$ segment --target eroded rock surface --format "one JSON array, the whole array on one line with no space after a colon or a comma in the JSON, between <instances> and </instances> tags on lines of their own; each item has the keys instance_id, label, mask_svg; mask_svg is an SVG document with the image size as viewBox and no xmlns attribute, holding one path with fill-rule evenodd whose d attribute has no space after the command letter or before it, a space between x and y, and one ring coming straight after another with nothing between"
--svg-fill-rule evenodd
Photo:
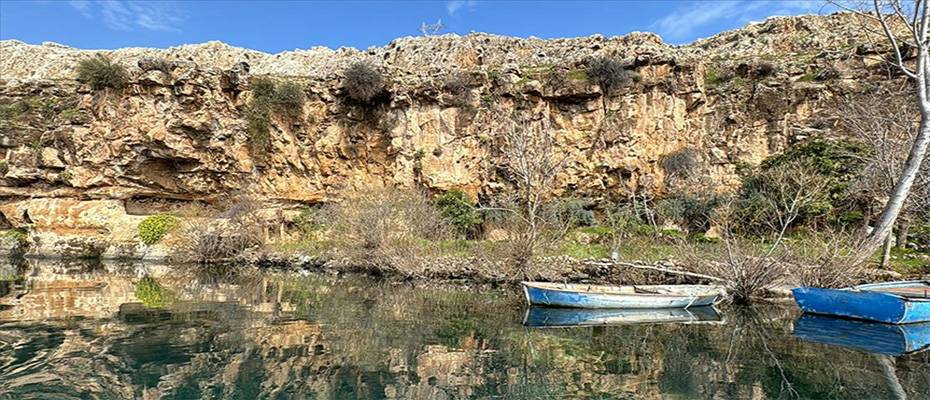
<instances>
[{"instance_id":1,"label":"eroded rock surface","mask_svg":"<svg viewBox=\"0 0 930 400\"><path fill-rule=\"evenodd\" d=\"M78 236L102 241L101 255L131 251L138 217L196 201L208 203L230 193L243 191L256 195L269 208L284 208L336 199L347 189L386 184L421 187L436 193L458 187L477 199L488 199L510 184L499 170L500 136L493 123L503 112L550 121L560 150L572 160L559 178L558 194L601 199L624 199L633 194L661 195L677 187L660 165L664 156L690 148L700 156L700 173L711 190L724 190L738 183L737 166L756 163L801 138L831 134L842 98L860 93L867 85L890 83L881 48L863 44L858 18L845 14L772 19L684 46L670 46L648 32L609 38L598 36L558 40L522 39L483 34L401 38L384 47L365 50L320 48L268 54L215 42L164 49L129 48L112 51L80 50L52 43L32 45L10 40L0 42L0 160L0 223L10 227L30 226L37 235L56 235L42 243L68 242ZM308 100L295 118L273 118L268 151L259 154L251 143L243 111L252 97L251 81L265 75L300 83ZM365 110L348 103L342 89L344 68L361 60L373 64L389 77L390 101ZM131 84L123 91L94 91L74 80L78 61L103 53L130 70ZM607 97L584 71L592 57L618 58L638 79ZM464 91L449 93L447 82L455 77L468 76ZM152 60L166 60L164 69Z\"/></svg>"}]
</instances>

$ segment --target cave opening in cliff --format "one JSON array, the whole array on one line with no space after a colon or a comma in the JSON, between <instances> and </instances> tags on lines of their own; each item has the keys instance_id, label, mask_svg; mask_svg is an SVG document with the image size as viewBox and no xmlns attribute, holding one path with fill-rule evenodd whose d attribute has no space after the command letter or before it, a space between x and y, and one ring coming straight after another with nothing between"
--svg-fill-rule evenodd
<instances>
[{"instance_id":1,"label":"cave opening in cliff","mask_svg":"<svg viewBox=\"0 0 930 400\"><path fill-rule=\"evenodd\" d=\"M4 230L11 229L14 227L12 225L6 216L3 212L0 212L0 230Z\"/></svg>"}]
</instances>

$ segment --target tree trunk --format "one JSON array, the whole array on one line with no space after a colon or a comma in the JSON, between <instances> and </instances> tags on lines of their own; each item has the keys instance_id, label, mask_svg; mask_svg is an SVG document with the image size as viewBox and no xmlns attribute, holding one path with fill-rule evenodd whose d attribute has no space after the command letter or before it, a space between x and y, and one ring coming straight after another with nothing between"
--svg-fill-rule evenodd
<instances>
[{"instance_id":1,"label":"tree trunk","mask_svg":"<svg viewBox=\"0 0 930 400\"><path fill-rule=\"evenodd\" d=\"M921 165L926 155L930 139L930 105L926 99L922 99L920 127L919 131L900 177L896 183L874 229L863 239L859 248L857 261L864 262L881 246L885 237L889 235L901 211L920 170Z\"/></svg>"},{"instance_id":2,"label":"tree trunk","mask_svg":"<svg viewBox=\"0 0 930 400\"><path fill-rule=\"evenodd\" d=\"M908 233L910 222L908 219L903 219L898 223L896 243L895 246L899 249L904 249L907 247Z\"/></svg>"},{"instance_id":3,"label":"tree trunk","mask_svg":"<svg viewBox=\"0 0 930 400\"><path fill-rule=\"evenodd\" d=\"M887 268L889 263L892 246L892 243L894 235L889 233L886 237L884 242L881 261L880 264L880 268Z\"/></svg>"}]
</instances>

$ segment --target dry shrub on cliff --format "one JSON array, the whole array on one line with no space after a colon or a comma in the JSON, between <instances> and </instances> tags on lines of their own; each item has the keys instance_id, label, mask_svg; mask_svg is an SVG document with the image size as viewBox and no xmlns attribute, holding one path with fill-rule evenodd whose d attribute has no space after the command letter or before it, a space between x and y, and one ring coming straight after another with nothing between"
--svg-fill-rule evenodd
<instances>
[{"instance_id":1,"label":"dry shrub on cliff","mask_svg":"<svg viewBox=\"0 0 930 400\"><path fill-rule=\"evenodd\" d=\"M701 161L701 156L699 152L692 148L685 148L671 153L662 158L660 165L663 169L668 177L675 179L688 179L698 173Z\"/></svg>"},{"instance_id":2,"label":"dry shrub on cliff","mask_svg":"<svg viewBox=\"0 0 930 400\"><path fill-rule=\"evenodd\" d=\"M261 248L265 242L265 223L259 212L259 203L253 198L247 195L239 194L233 196L227 200L225 210L216 219L208 220L201 218L185 221L179 234L171 244L172 252L171 258L177 262L205 264L226 262L233 261L247 250Z\"/></svg>"},{"instance_id":3,"label":"dry shrub on cliff","mask_svg":"<svg viewBox=\"0 0 930 400\"><path fill-rule=\"evenodd\" d=\"M449 105L460 107L468 106L472 103L473 97L471 87L476 84L474 77L466 72L460 72L448 76L442 86L442 90L446 95L444 98Z\"/></svg>"},{"instance_id":4,"label":"dry shrub on cliff","mask_svg":"<svg viewBox=\"0 0 930 400\"><path fill-rule=\"evenodd\" d=\"M345 77L343 88L347 96L354 101L362 105L373 105L381 97L386 94L386 83L384 78L381 73L368 63L364 62L357 62L346 69L344 73Z\"/></svg>"},{"instance_id":5,"label":"dry shrub on cliff","mask_svg":"<svg viewBox=\"0 0 930 400\"><path fill-rule=\"evenodd\" d=\"M120 65L113 63L110 58L103 56L98 56L91 58L82 60L78 63L77 70L77 79L81 82L89 84L94 90L113 89L119 90L123 88L128 84L129 78L128 74L125 68Z\"/></svg>"},{"instance_id":6,"label":"dry shrub on cliff","mask_svg":"<svg viewBox=\"0 0 930 400\"><path fill-rule=\"evenodd\" d=\"M623 63L613 58L603 57L599 57L589 61L586 71L588 78L600 87L605 97L615 95L617 90L629 84L633 81L633 74L625 68Z\"/></svg>"},{"instance_id":7,"label":"dry shrub on cliff","mask_svg":"<svg viewBox=\"0 0 930 400\"><path fill-rule=\"evenodd\" d=\"M321 220L326 230L334 258L350 267L363 268L372 271L387 271L405 273L416 273L422 269L426 258L433 254L436 242L447 237L449 230L440 212L429 200L426 195L416 190L386 187L374 187L349 193L342 201L325 206L321 214Z\"/></svg>"}]
</instances>

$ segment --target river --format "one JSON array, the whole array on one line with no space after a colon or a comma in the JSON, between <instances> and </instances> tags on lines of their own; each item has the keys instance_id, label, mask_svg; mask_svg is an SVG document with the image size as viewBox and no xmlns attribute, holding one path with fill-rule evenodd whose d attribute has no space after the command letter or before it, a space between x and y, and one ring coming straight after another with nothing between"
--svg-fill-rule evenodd
<instances>
[{"instance_id":1,"label":"river","mask_svg":"<svg viewBox=\"0 0 930 400\"><path fill-rule=\"evenodd\" d=\"M889 347L878 349L831 345L832 339L842 337L842 329L803 320L791 306L722 307L716 317L683 323L655 323L585 327L525 327L528 312L521 294L513 288L478 288L464 285L387 282L359 276L332 276L216 268L206 271L200 268L124 263L7 260L0 267L0 399L130 399L284 399L288 398L345 399L577 399L930 399L930 351L895 354L896 330L880 331Z\"/></svg>"}]
</instances>

